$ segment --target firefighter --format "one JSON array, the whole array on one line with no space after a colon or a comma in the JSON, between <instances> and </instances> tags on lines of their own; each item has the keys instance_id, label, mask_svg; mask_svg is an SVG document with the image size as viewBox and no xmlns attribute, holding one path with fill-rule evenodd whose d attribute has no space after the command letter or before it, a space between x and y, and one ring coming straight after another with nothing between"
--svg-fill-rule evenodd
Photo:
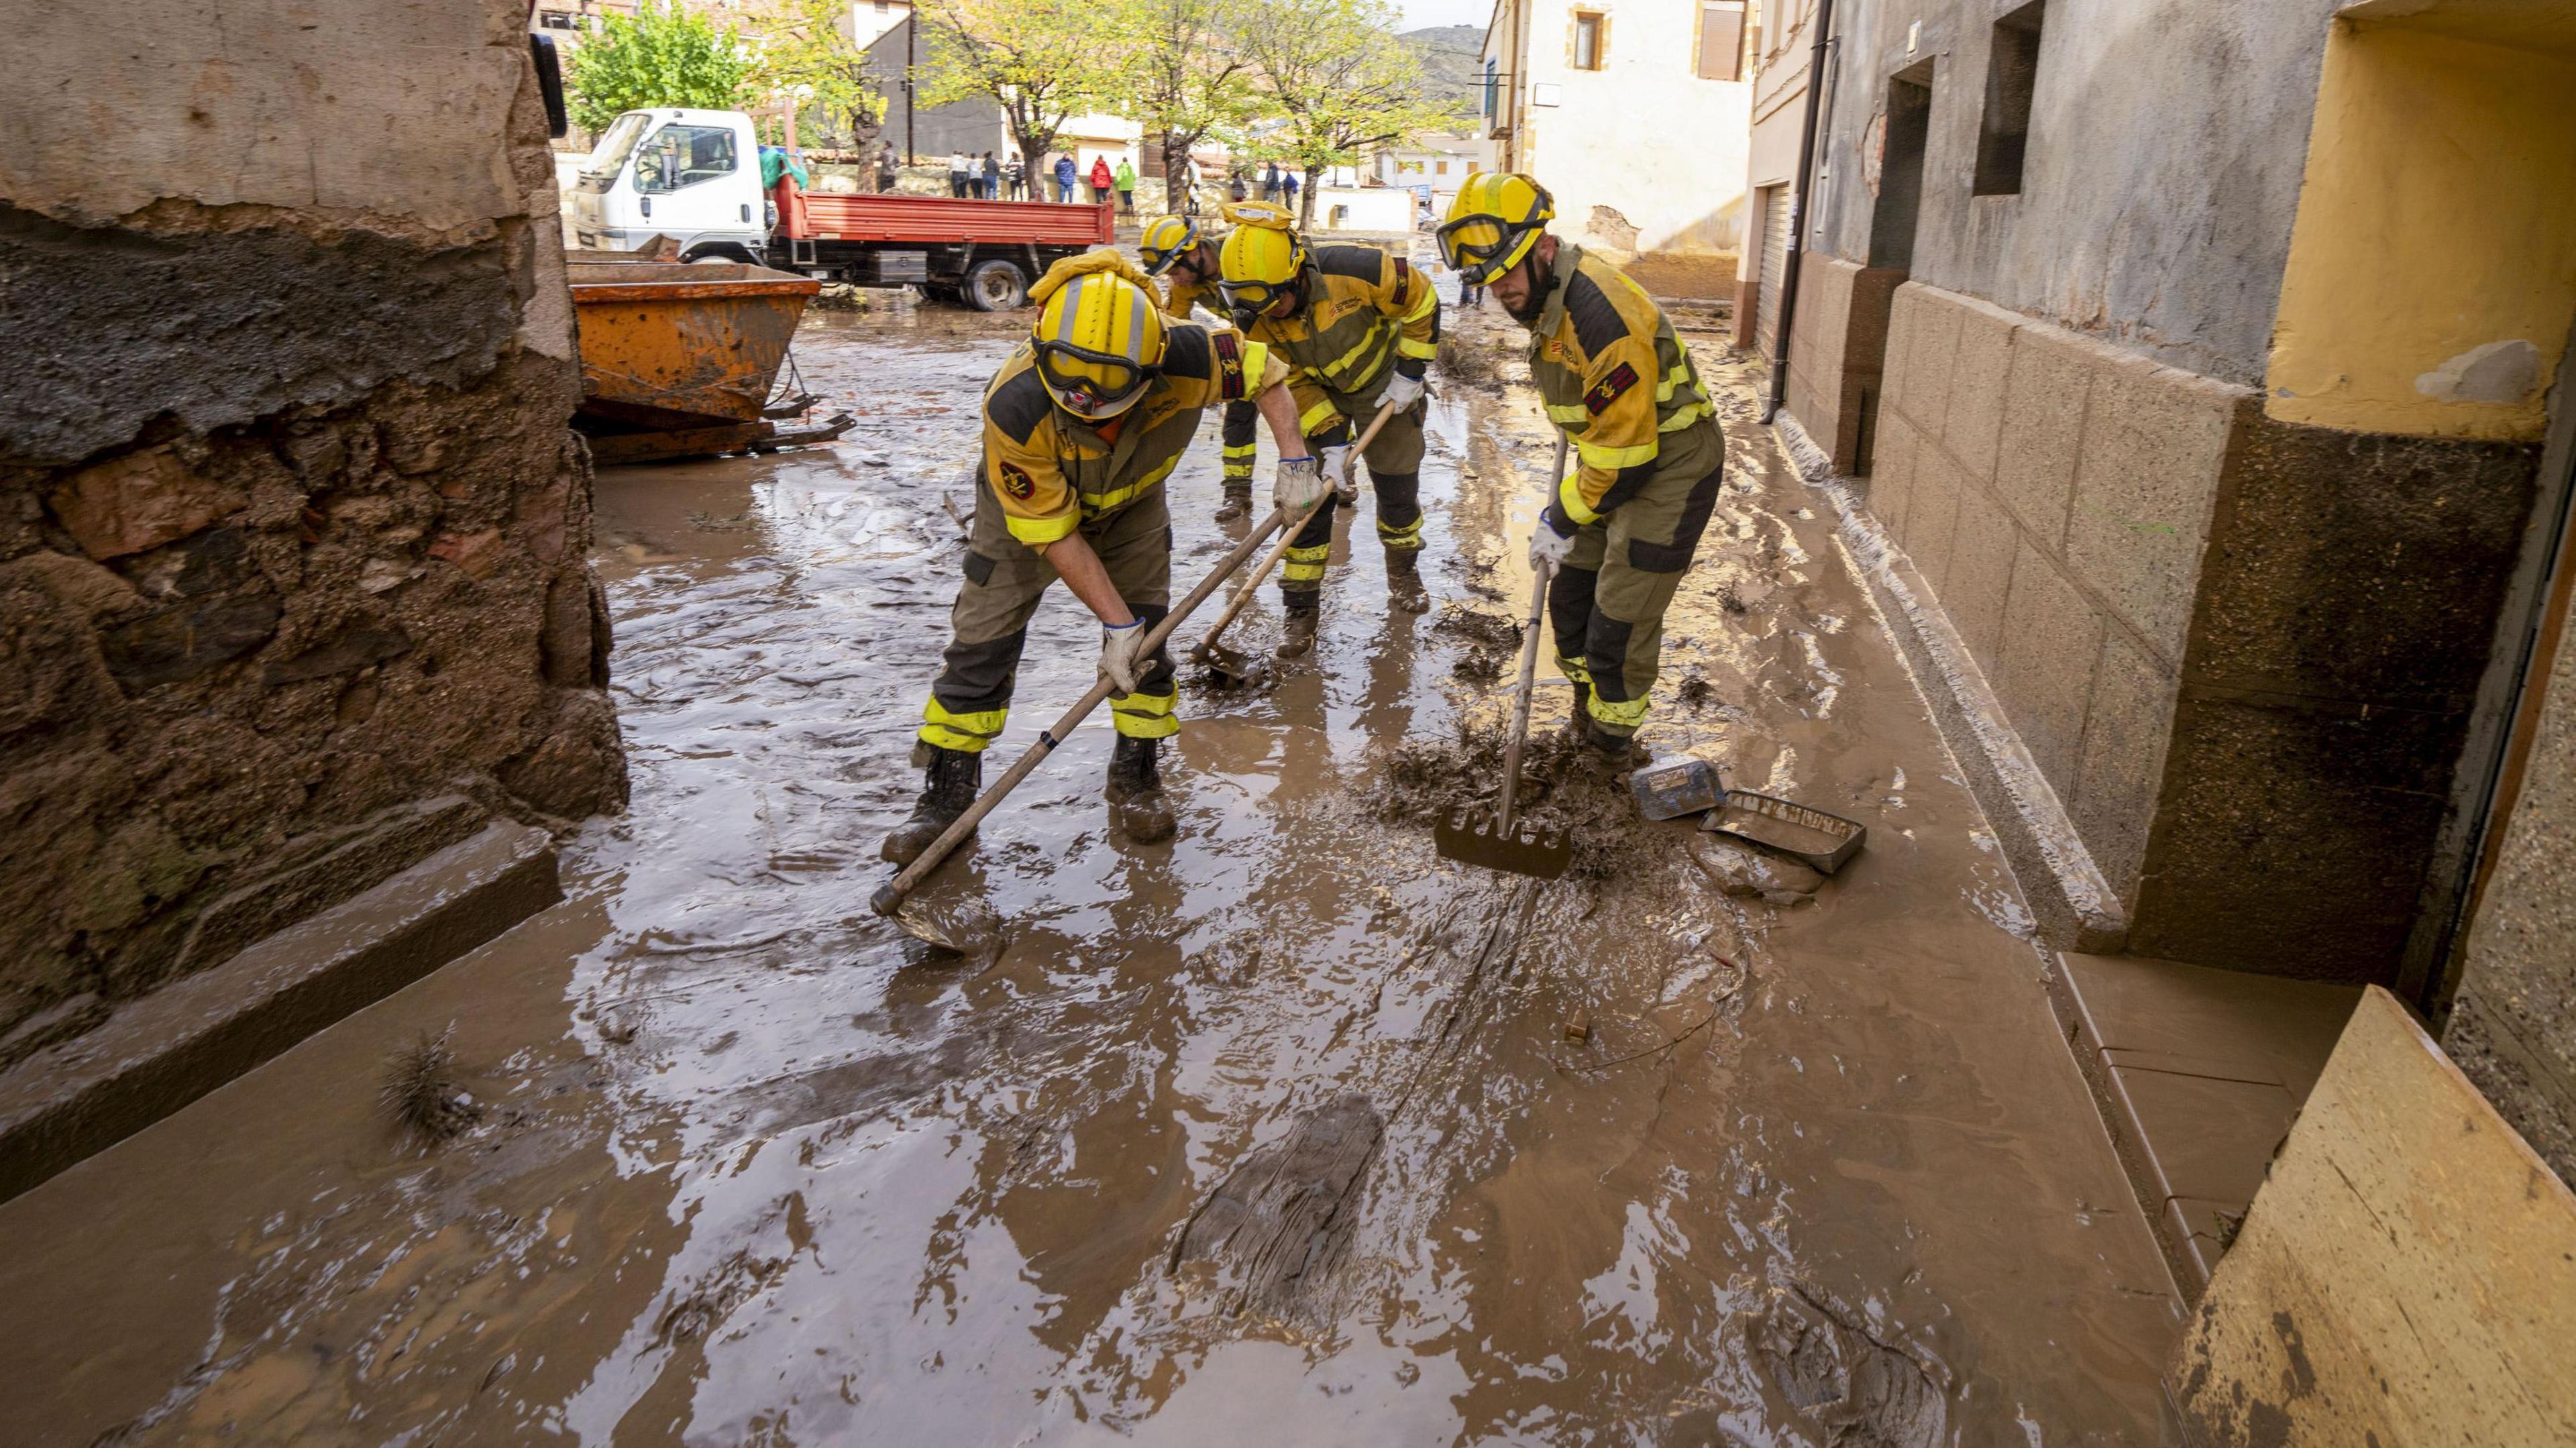
<instances>
[{"instance_id":1,"label":"firefighter","mask_svg":"<svg viewBox=\"0 0 2576 1448\"><path fill-rule=\"evenodd\" d=\"M1060 260L1029 292L1041 309L1032 337L1015 350L987 386L974 520L943 667L932 686L914 754L926 781L911 817L886 837L880 854L899 865L914 860L981 792L980 755L1004 728L1028 623L1049 585L1058 578L1102 621L1099 673L1116 687L1110 701L1116 738L1105 790L1114 824L1142 844L1168 838L1174 825L1159 784L1157 745L1177 731L1174 672L1167 649L1140 658L1142 637L1169 609L1170 518L1162 487L1212 404L1252 398L1281 443L1275 490L1279 506L1302 510L1330 489L1297 429L1286 364L1234 330L1168 323L1155 304L1150 280L1113 250Z\"/></svg>"},{"instance_id":2,"label":"firefighter","mask_svg":"<svg viewBox=\"0 0 2576 1448\"><path fill-rule=\"evenodd\" d=\"M1248 338L1266 343L1290 364L1301 429L1337 488L1350 442L1386 403L1397 410L1364 454L1376 496L1378 534L1385 550L1391 607L1414 614L1429 608L1417 565L1423 544L1417 477L1424 450L1425 376L1439 337L1439 302L1430 282L1406 261L1360 245L1308 248L1291 227L1293 214L1282 206L1246 203L1227 208L1236 225L1220 249L1221 290ZM1278 655L1295 658L1311 649L1317 626L1334 506L1328 503L1297 536L1282 565L1284 628Z\"/></svg>"},{"instance_id":3,"label":"firefighter","mask_svg":"<svg viewBox=\"0 0 2576 1448\"><path fill-rule=\"evenodd\" d=\"M1227 314L1219 290L1218 247L1198 216L1164 216L1146 226L1138 248L1147 274L1163 281L1162 309L1175 321L1188 322L1199 304L1221 318ZM1256 407L1249 401L1228 402L1222 416L1222 500L1214 519L1223 524L1248 513L1256 458Z\"/></svg>"},{"instance_id":4,"label":"firefighter","mask_svg":"<svg viewBox=\"0 0 2576 1448\"><path fill-rule=\"evenodd\" d=\"M1467 285L1481 285L1531 333L1529 366L1550 418L1569 437L1579 465L1557 484L1530 541L1531 567L1557 566L1547 601L1559 666L1575 687L1577 703L1570 723L1613 768L1629 765L1658 670L1663 617L1709 521L1723 482L1724 443L1708 392L1661 310L1620 270L1545 231L1554 213L1549 193L1524 174L1486 173L1468 177L1436 235L1443 259Z\"/></svg>"}]
</instances>

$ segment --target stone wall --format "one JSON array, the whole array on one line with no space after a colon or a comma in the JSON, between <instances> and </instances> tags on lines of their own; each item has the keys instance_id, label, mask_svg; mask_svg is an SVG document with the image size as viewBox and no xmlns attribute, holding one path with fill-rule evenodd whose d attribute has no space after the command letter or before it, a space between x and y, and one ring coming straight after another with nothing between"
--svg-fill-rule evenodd
<instances>
[{"instance_id":1,"label":"stone wall","mask_svg":"<svg viewBox=\"0 0 2576 1448\"><path fill-rule=\"evenodd\" d=\"M1892 296L1907 274L1898 269L1862 267L1822 252L1810 252L1801 261L1785 404L1831 461L1837 474L1857 477L1870 472L1875 444L1876 418Z\"/></svg>"},{"instance_id":2,"label":"stone wall","mask_svg":"<svg viewBox=\"0 0 2576 1448\"><path fill-rule=\"evenodd\" d=\"M354 0L257 0L223 9L129 0L95 7L40 7L23 18L0 94L0 347L15 369L0 397L0 1067L103 1018L116 1005L350 895L471 831L492 813L565 821L622 804L625 774L606 679L605 608L588 568L590 468L566 423L580 392L549 153L519 6L508 0L430 0L392 10Z\"/></svg>"},{"instance_id":3,"label":"stone wall","mask_svg":"<svg viewBox=\"0 0 2576 1448\"><path fill-rule=\"evenodd\" d=\"M2380 437L2289 425L2264 417L2259 395L1916 281L1895 293L1868 504L1924 575L2106 879L2130 910L2132 951L2194 962L2325 979L2394 982L2529 501L2536 451L2526 446Z\"/></svg>"}]
</instances>

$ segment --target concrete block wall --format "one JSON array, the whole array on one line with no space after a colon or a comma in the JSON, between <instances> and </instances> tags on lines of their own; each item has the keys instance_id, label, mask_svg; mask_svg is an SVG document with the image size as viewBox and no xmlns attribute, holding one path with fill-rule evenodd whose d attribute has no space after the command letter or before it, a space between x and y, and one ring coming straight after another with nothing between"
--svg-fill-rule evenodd
<instances>
[{"instance_id":1,"label":"concrete block wall","mask_svg":"<svg viewBox=\"0 0 2576 1448\"><path fill-rule=\"evenodd\" d=\"M580 390L552 167L521 6L509 0L250 0L215 12L166 0L117 0L97 7L35 7L12 36L20 64L0 70L0 352L15 360L0 399L0 1068L90 1027L127 1002L354 894L501 815L559 820L619 806L626 775L606 679L606 612L587 563L592 478L585 449L566 427Z\"/></svg>"},{"instance_id":2,"label":"concrete block wall","mask_svg":"<svg viewBox=\"0 0 2576 1448\"><path fill-rule=\"evenodd\" d=\"M1892 293L1906 278L1901 270L1860 266L1822 252L1809 252L1801 262L1786 403L1843 476L1860 476L1870 469L1872 415L1880 382Z\"/></svg>"},{"instance_id":3,"label":"concrete block wall","mask_svg":"<svg viewBox=\"0 0 2576 1448\"><path fill-rule=\"evenodd\" d=\"M2113 890L2134 911L2183 667L2202 555L2230 436L2259 401L2252 392L2175 370L2069 331L1919 283L1906 283L1893 294L1868 504L1928 580Z\"/></svg>"}]
</instances>

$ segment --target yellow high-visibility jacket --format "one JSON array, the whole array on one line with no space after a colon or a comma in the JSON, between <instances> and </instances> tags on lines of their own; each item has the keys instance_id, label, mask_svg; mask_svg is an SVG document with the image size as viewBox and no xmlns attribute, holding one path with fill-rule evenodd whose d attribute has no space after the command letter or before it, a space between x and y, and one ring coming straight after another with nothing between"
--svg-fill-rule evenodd
<instances>
[{"instance_id":1,"label":"yellow high-visibility jacket","mask_svg":"<svg viewBox=\"0 0 2576 1448\"><path fill-rule=\"evenodd\" d=\"M1304 283L1304 306L1290 319L1258 318L1245 329L1249 338L1268 345L1291 366L1290 384L1299 408L1301 430L1310 438L1327 432L1338 418L1366 418L1374 412L1376 396L1398 365L1417 377L1436 355L1440 322L1439 299L1430 281L1404 260L1365 246L1336 245L1316 247Z\"/></svg>"},{"instance_id":2,"label":"yellow high-visibility jacket","mask_svg":"<svg viewBox=\"0 0 2576 1448\"><path fill-rule=\"evenodd\" d=\"M1533 333L1529 361L1551 420L1569 435L1581 465L1560 483L1556 505L1562 516L1579 526L1591 523L1632 496L1657 474L1678 469L1696 481L1722 464L1723 446L1709 397L1669 322L1645 292L1615 267L1570 244L1560 246L1553 268L1551 289Z\"/></svg>"},{"instance_id":3,"label":"yellow high-visibility jacket","mask_svg":"<svg viewBox=\"0 0 2576 1448\"><path fill-rule=\"evenodd\" d=\"M1228 310L1214 280L1184 285L1168 272L1160 278L1164 290L1160 308L1170 317L1179 322L1190 322L1194 306L1204 305L1208 310L1220 316L1226 315Z\"/></svg>"},{"instance_id":4,"label":"yellow high-visibility jacket","mask_svg":"<svg viewBox=\"0 0 2576 1448\"><path fill-rule=\"evenodd\" d=\"M1112 515L1163 482L1183 455L1208 406L1254 397L1287 379L1288 367L1264 346L1231 329L1172 324L1167 331L1161 371L1138 401L1102 428L1057 408L1036 371L1034 347L1023 342L989 383L984 402L982 478L1001 506L1012 537L1035 548L1062 539L1082 524Z\"/></svg>"}]
</instances>

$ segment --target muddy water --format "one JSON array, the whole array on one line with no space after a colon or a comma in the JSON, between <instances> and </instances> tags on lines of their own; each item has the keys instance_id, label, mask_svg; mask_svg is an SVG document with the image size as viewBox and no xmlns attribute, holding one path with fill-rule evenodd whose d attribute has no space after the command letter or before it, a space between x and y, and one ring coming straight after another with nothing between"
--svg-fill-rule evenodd
<instances>
[{"instance_id":1,"label":"muddy water","mask_svg":"<svg viewBox=\"0 0 2576 1448\"><path fill-rule=\"evenodd\" d=\"M834 450L602 474L598 558L612 597L635 806L571 843L565 905L0 1211L0 1361L12 1441L611 1442L1595 1442L1962 1445L2155 1442L2154 1372L2178 1330L2167 1282L2049 1017L2014 889L1813 498L1752 426L1746 380L1715 351L1736 477L1676 609L1651 744L1717 761L1732 782L1862 820L1870 847L1810 897L1721 894L1685 824L1658 826L1610 879L1538 885L1440 862L1426 830L1379 817L1384 748L1501 707L1478 651L1527 596L1520 552L1548 454L1528 391L1454 388L1434 408L1424 481L1434 597L1467 617L1389 618L1367 525L1334 572L1320 650L1261 693L1185 692L1173 844L1137 848L1110 834L1098 793L1106 718L1078 732L931 888L992 903L1011 931L989 962L936 955L868 913L876 841L916 788L904 757L954 589L978 386L1010 344L1007 325L913 308L815 318L800 342L807 381L865 420ZM372 1100L387 1057L449 1025L479 1123L443 1147L395 1136ZM1034 626L1006 756L1089 682L1094 632L1059 594ZM1216 556L1214 422L1173 486L1182 579ZM1542 728L1564 718L1562 683L1537 696ZM1276 606L1265 598L1244 639L1267 643Z\"/></svg>"}]
</instances>

